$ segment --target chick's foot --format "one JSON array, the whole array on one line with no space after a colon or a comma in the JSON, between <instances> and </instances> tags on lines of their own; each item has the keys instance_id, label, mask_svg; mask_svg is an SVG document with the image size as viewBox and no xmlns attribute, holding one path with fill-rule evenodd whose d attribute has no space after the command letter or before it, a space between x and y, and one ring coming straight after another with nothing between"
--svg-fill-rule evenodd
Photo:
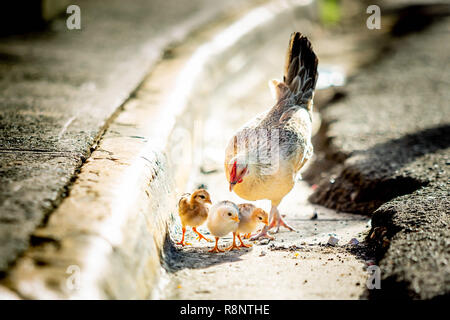
<instances>
[{"instance_id":1,"label":"chick's foot","mask_svg":"<svg viewBox=\"0 0 450 320\"><path fill-rule=\"evenodd\" d=\"M246 244L248 245L244 244L244 243L239 234L237 234L237 236L241 244L238 246L241 247L248 248L253 246L250 244ZM244 237L245 239L245 236Z\"/></svg>"},{"instance_id":2,"label":"chick's foot","mask_svg":"<svg viewBox=\"0 0 450 320\"><path fill-rule=\"evenodd\" d=\"M187 245L191 245L191 243L185 242L185 237L186 229L184 226L182 229L182 237L181 241L176 243L177 245L181 245L183 246Z\"/></svg>"},{"instance_id":3,"label":"chick's foot","mask_svg":"<svg viewBox=\"0 0 450 320\"><path fill-rule=\"evenodd\" d=\"M236 233L233 233L233 242L231 246L226 248L227 251L230 251L234 249L240 250L240 249L239 245L238 247L235 240L236 238Z\"/></svg>"},{"instance_id":4,"label":"chick's foot","mask_svg":"<svg viewBox=\"0 0 450 320\"><path fill-rule=\"evenodd\" d=\"M219 249L218 244L218 240L220 239L216 237L216 241L215 246L214 248L208 251L208 252L215 253L226 252L223 250Z\"/></svg>"},{"instance_id":5,"label":"chick's foot","mask_svg":"<svg viewBox=\"0 0 450 320\"><path fill-rule=\"evenodd\" d=\"M193 244L188 242L182 241L178 242L177 241L176 245L180 245L183 246L187 245L191 245Z\"/></svg>"},{"instance_id":6,"label":"chick's foot","mask_svg":"<svg viewBox=\"0 0 450 320\"><path fill-rule=\"evenodd\" d=\"M192 230L199 236L195 239L198 241L202 240L203 239L207 241L207 242L211 242L214 240L209 239L204 236L199 232L197 231L195 227L192 228Z\"/></svg>"}]
</instances>

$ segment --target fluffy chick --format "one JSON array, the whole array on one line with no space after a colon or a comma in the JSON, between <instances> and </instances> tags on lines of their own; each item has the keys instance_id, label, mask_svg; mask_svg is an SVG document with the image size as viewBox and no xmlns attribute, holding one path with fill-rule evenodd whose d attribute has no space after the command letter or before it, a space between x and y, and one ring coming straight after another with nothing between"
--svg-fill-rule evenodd
<instances>
[{"instance_id":1,"label":"fluffy chick","mask_svg":"<svg viewBox=\"0 0 450 320\"><path fill-rule=\"evenodd\" d=\"M215 236L216 244L215 242L215 247L208 252L224 252L224 250L219 249L218 244L219 238L224 236L231 232L235 232L237 230L239 223L239 209L237 205L230 201L220 201L212 206L209 213L207 222L207 226L213 236Z\"/></svg>"},{"instance_id":2,"label":"fluffy chick","mask_svg":"<svg viewBox=\"0 0 450 320\"><path fill-rule=\"evenodd\" d=\"M200 226L207 220L208 216L208 208L206 205L207 203L211 204L210 194L204 189L197 189L190 195L184 196L180 199L178 209L182 225L182 237L181 241L177 243L183 246L186 244L190 246L190 243L185 243L184 238L185 238L186 226L191 226L193 231L198 235L197 241L203 239L209 242L212 241L201 234L196 230L196 227Z\"/></svg>"},{"instance_id":3,"label":"fluffy chick","mask_svg":"<svg viewBox=\"0 0 450 320\"><path fill-rule=\"evenodd\" d=\"M226 250L240 249L240 247L251 247L251 244L245 245L240 235L241 233L246 234L250 234L257 229L258 226L261 222L268 226L269 220L269 216L267 212L260 208L258 208L254 205L249 203L238 204L240 221L237 230L233 234L233 244ZM235 241L236 235L240 242L240 246L237 246Z\"/></svg>"}]
</instances>

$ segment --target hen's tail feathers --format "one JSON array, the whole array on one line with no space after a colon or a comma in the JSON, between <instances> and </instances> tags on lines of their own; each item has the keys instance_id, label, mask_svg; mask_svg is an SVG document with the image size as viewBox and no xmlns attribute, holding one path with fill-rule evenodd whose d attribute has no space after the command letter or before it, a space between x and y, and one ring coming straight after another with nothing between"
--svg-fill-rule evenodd
<instances>
[{"instance_id":1,"label":"hen's tail feathers","mask_svg":"<svg viewBox=\"0 0 450 320\"><path fill-rule=\"evenodd\" d=\"M287 109L283 114L280 121L290 117L294 113L301 107L306 108L309 112L311 108L311 102L314 92L318 76L317 68L318 64L318 59L312 48L310 41L299 32L293 32L291 36L286 57L284 74L283 78L283 82L275 84L277 93L278 101L290 98L293 104L286 105Z\"/></svg>"}]
</instances>

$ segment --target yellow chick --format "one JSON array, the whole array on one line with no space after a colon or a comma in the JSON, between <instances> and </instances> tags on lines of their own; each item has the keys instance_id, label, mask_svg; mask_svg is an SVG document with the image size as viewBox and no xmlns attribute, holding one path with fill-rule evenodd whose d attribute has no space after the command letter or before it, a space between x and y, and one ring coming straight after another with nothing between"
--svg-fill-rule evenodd
<instances>
[{"instance_id":1,"label":"yellow chick","mask_svg":"<svg viewBox=\"0 0 450 320\"><path fill-rule=\"evenodd\" d=\"M258 208L254 205L249 203L238 204L240 221L237 230L233 234L233 244L225 250L241 249L239 247L251 247L251 244L245 245L243 241L240 236L241 233L246 234L250 234L255 231L260 223L264 223L266 226L269 223L268 218L269 216L267 212L260 208ZM240 242L239 246L236 245L235 239L236 235Z\"/></svg>"},{"instance_id":2,"label":"yellow chick","mask_svg":"<svg viewBox=\"0 0 450 320\"><path fill-rule=\"evenodd\" d=\"M190 245L190 243L185 243L184 238L185 238L186 226L191 226L193 231L198 235L197 241L203 239L209 242L212 241L201 234L196 230L196 227L200 226L207 220L208 216L208 209L206 203L212 204L209 193L203 189L196 189L188 199L189 194L186 196L184 196L180 199L178 209L182 225L182 240L176 244L183 245Z\"/></svg>"},{"instance_id":3,"label":"yellow chick","mask_svg":"<svg viewBox=\"0 0 450 320\"><path fill-rule=\"evenodd\" d=\"M207 226L213 236L215 236L216 243L214 248L209 251L217 253L220 252L224 252L224 250L219 249L218 244L219 238L224 236L231 232L235 232L237 230L239 223L239 210L236 204L230 201L220 201L212 206L209 213L207 222Z\"/></svg>"}]
</instances>

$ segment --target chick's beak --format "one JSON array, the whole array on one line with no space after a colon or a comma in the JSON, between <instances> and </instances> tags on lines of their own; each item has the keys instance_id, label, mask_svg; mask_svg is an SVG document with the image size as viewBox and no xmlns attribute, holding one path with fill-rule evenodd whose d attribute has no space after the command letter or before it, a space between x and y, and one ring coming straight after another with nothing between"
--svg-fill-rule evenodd
<instances>
[{"instance_id":1,"label":"chick's beak","mask_svg":"<svg viewBox=\"0 0 450 320\"><path fill-rule=\"evenodd\" d=\"M208 199L204 202L211 204L212 204L211 200L209 199Z\"/></svg>"},{"instance_id":2,"label":"chick's beak","mask_svg":"<svg viewBox=\"0 0 450 320\"><path fill-rule=\"evenodd\" d=\"M263 223L268 226L269 224L269 223L268 219L264 220L263 219Z\"/></svg>"},{"instance_id":3,"label":"chick's beak","mask_svg":"<svg viewBox=\"0 0 450 320\"><path fill-rule=\"evenodd\" d=\"M239 217L233 217L232 220L237 222L241 221L239 219Z\"/></svg>"}]
</instances>

